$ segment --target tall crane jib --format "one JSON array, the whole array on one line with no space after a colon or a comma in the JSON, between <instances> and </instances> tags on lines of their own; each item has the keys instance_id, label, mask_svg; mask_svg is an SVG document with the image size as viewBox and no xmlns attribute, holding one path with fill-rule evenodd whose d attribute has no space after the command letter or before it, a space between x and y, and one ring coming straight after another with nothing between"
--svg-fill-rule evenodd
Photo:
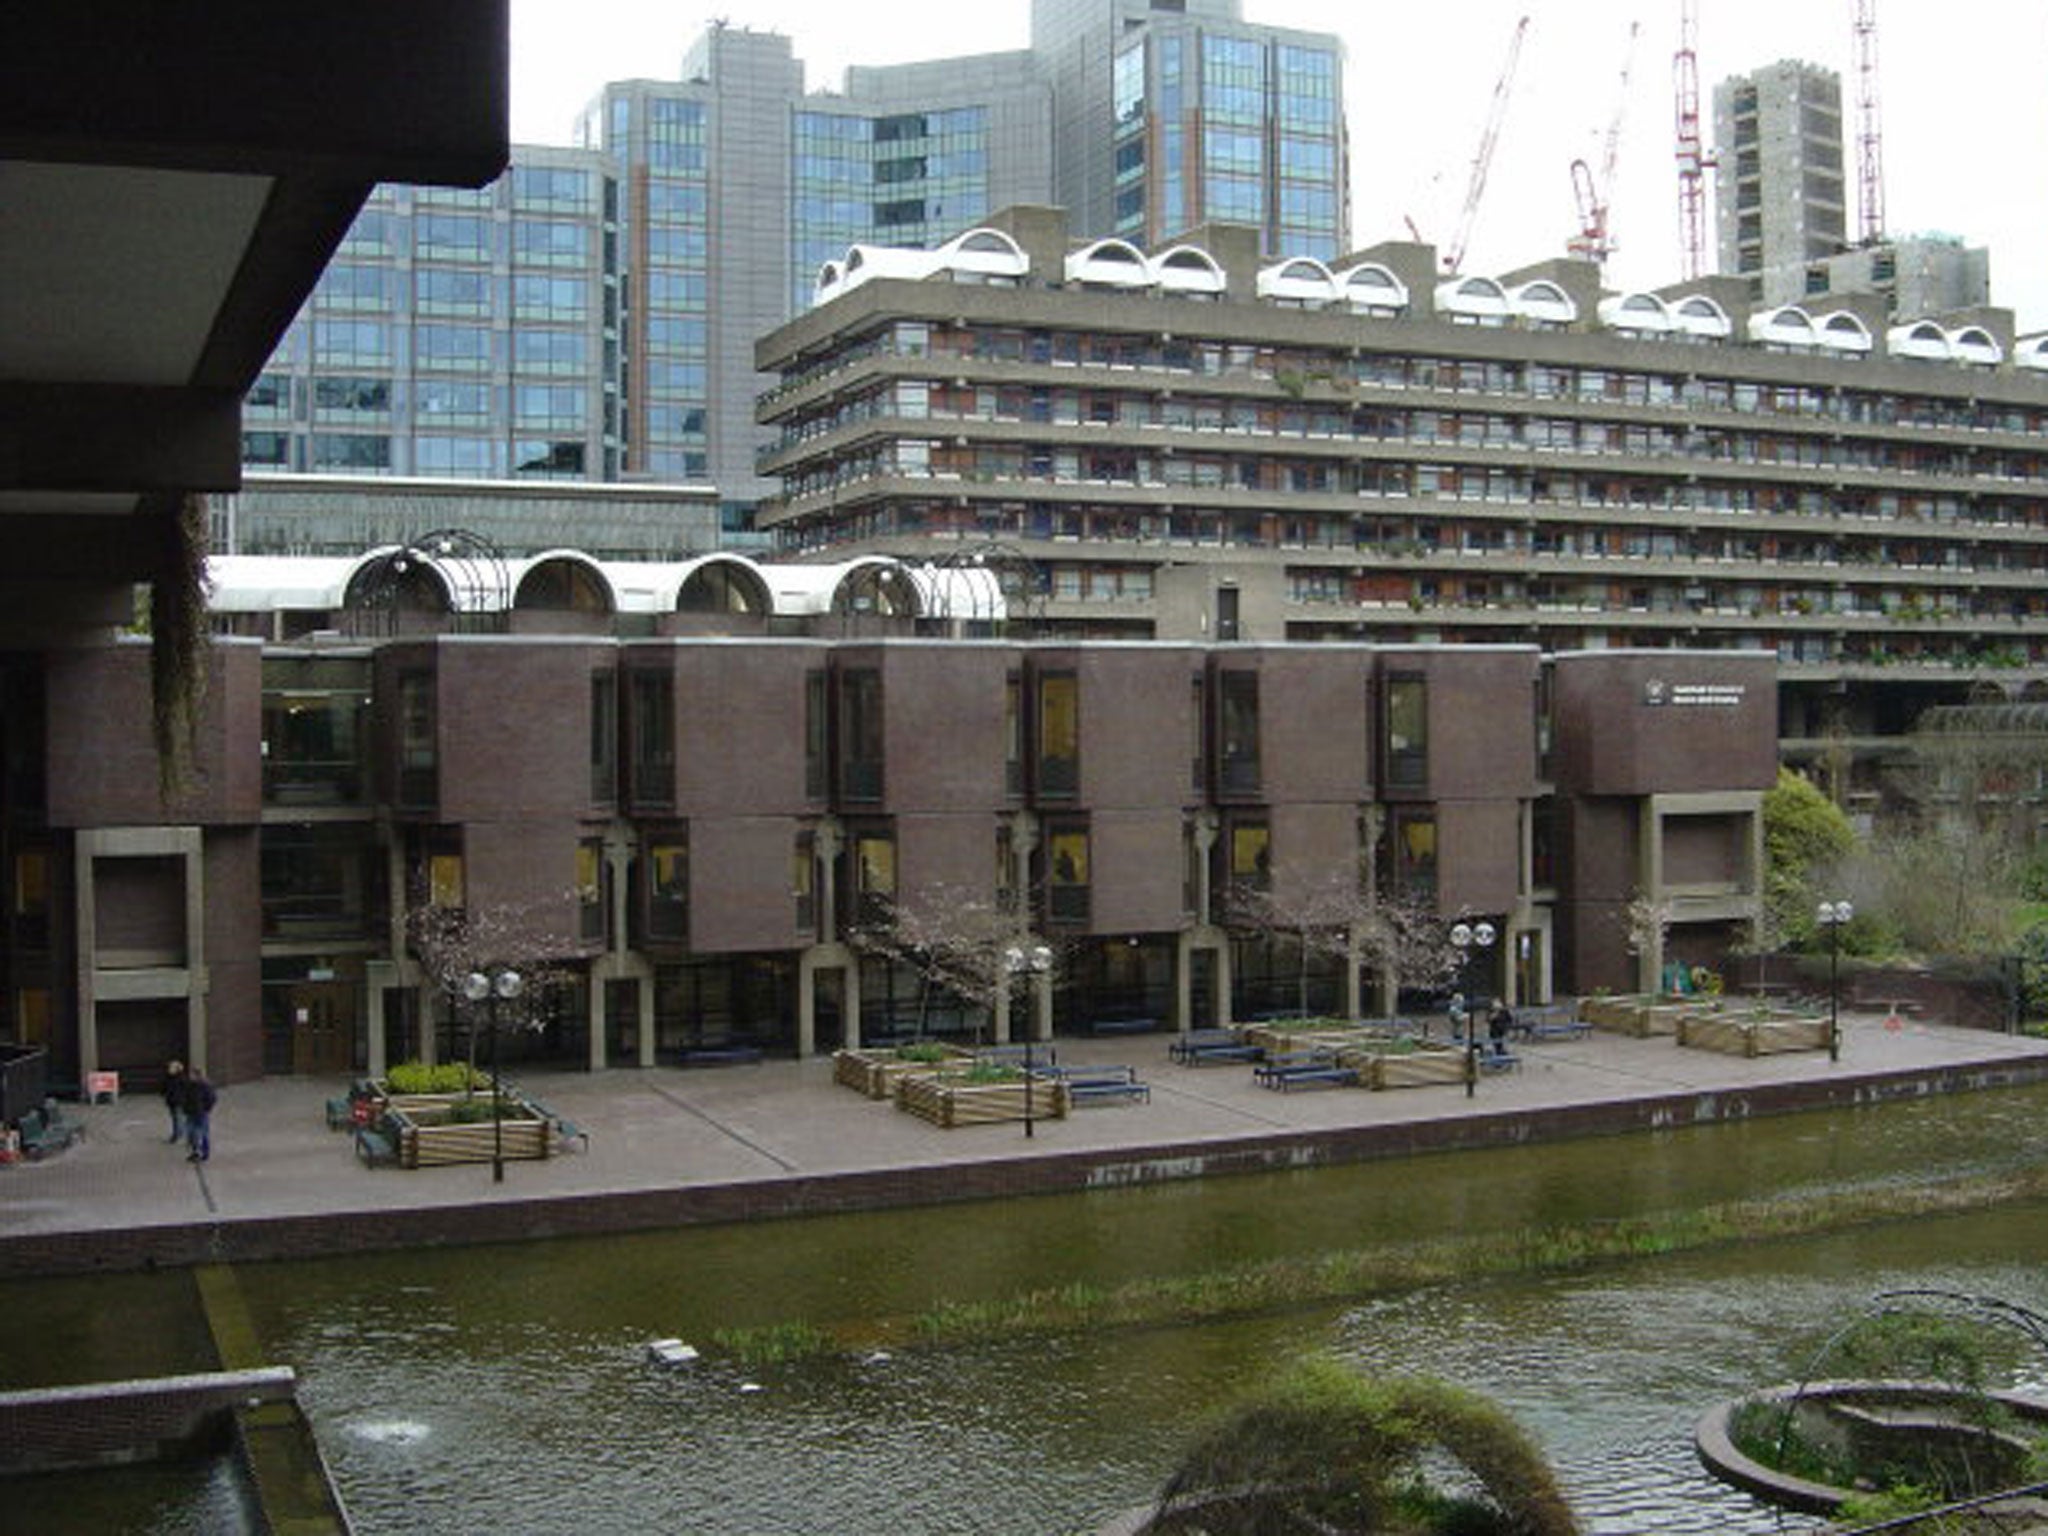
<instances>
[{"instance_id":1,"label":"tall crane jib","mask_svg":"<svg viewBox=\"0 0 2048 1536\"><path fill-rule=\"evenodd\" d=\"M1689 280L1703 276L1705 264L1704 174L1714 161L1703 145L1700 122L1697 50L1697 10L1695 0L1681 0L1679 45L1674 54L1674 82L1677 174L1682 278Z\"/></svg>"},{"instance_id":2,"label":"tall crane jib","mask_svg":"<svg viewBox=\"0 0 2048 1536\"><path fill-rule=\"evenodd\" d=\"M1876 0L1856 0L1854 31L1858 84L1858 128L1859 242L1865 246L1877 243L1884 238L1885 217L1882 160L1881 109L1878 80L1876 20Z\"/></svg>"},{"instance_id":3,"label":"tall crane jib","mask_svg":"<svg viewBox=\"0 0 2048 1536\"><path fill-rule=\"evenodd\" d=\"M1578 230L1566 243L1571 255L1603 264L1616 245L1611 228L1611 202L1616 181L1619 151L1628 98L1628 89L1640 24L1632 21L1620 76L1616 106L1604 137L1601 167L1597 176L1583 158L1572 161L1571 172L1578 215Z\"/></svg>"},{"instance_id":4,"label":"tall crane jib","mask_svg":"<svg viewBox=\"0 0 2048 1536\"><path fill-rule=\"evenodd\" d=\"M1488 172L1503 121L1524 37L1529 25L1529 18L1525 13L1515 26L1505 64L1496 82L1487 121L1472 167L1465 198L1452 240L1443 257L1443 268L1449 274L1460 270L1484 190Z\"/></svg>"}]
</instances>

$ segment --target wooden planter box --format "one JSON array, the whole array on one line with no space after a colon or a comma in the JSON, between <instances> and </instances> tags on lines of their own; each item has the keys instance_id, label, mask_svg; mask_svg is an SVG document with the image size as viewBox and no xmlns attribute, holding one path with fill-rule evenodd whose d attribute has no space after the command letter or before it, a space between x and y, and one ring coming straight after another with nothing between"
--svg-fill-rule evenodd
<instances>
[{"instance_id":1,"label":"wooden planter box","mask_svg":"<svg viewBox=\"0 0 2048 1536\"><path fill-rule=\"evenodd\" d=\"M1581 999L1580 1015L1596 1028L1638 1037L1676 1035L1680 1018L1699 1008L1696 1002L1669 1001L1639 996L1593 997Z\"/></svg>"},{"instance_id":2,"label":"wooden planter box","mask_svg":"<svg viewBox=\"0 0 2048 1536\"><path fill-rule=\"evenodd\" d=\"M1808 1015L1736 1013L1690 1013L1680 1020L1677 1031L1677 1044L1749 1057L1782 1052L1827 1049L1829 1032L1828 1020Z\"/></svg>"},{"instance_id":3,"label":"wooden planter box","mask_svg":"<svg viewBox=\"0 0 2048 1536\"><path fill-rule=\"evenodd\" d=\"M1354 1044L1365 1038L1366 1031L1326 1023L1313 1027L1292 1027L1266 1022L1242 1026L1241 1037L1245 1044L1257 1047L1269 1056L1284 1055L1321 1049L1337 1049Z\"/></svg>"},{"instance_id":4,"label":"wooden planter box","mask_svg":"<svg viewBox=\"0 0 2048 1536\"><path fill-rule=\"evenodd\" d=\"M1461 1084L1467 1079L1467 1052L1459 1048L1425 1047L1405 1052L1358 1052L1356 1061L1347 1063L1358 1067L1361 1085L1377 1090L1445 1084Z\"/></svg>"},{"instance_id":5,"label":"wooden planter box","mask_svg":"<svg viewBox=\"0 0 2048 1536\"><path fill-rule=\"evenodd\" d=\"M895 1095L897 1107L945 1128L1025 1119L1026 1100L1024 1079L995 1083L974 1083L934 1072L899 1077ZM1033 1077L1030 1089L1030 1110L1033 1119L1065 1119L1072 1104L1068 1084L1058 1079Z\"/></svg>"},{"instance_id":6,"label":"wooden planter box","mask_svg":"<svg viewBox=\"0 0 2048 1536\"><path fill-rule=\"evenodd\" d=\"M515 1093L505 1095L501 1135L495 1133L491 1120L456 1123L441 1122L438 1117L447 1113L450 1105L468 1095L416 1095L385 1100L385 1122L397 1144L400 1167L411 1168L491 1161L501 1148L503 1159L544 1159L550 1154L550 1123ZM488 1101L489 1093L481 1090L473 1097Z\"/></svg>"},{"instance_id":7,"label":"wooden planter box","mask_svg":"<svg viewBox=\"0 0 2048 1536\"><path fill-rule=\"evenodd\" d=\"M944 1046L945 1059L938 1062L907 1060L899 1056L894 1048L841 1049L834 1054L834 1082L856 1089L874 1100L894 1098L896 1085L905 1077L939 1072L960 1061L970 1059L972 1053L956 1047Z\"/></svg>"}]
</instances>

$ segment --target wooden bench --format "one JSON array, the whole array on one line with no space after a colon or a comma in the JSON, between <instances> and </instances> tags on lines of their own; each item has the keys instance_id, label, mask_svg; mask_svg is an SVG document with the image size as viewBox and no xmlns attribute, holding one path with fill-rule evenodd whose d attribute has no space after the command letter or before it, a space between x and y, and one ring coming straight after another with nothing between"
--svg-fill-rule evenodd
<instances>
[{"instance_id":1,"label":"wooden bench","mask_svg":"<svg viewBox=\"0 0 2048 1536\"><path fill-rule=\"evenodd\" d=\"M1090 1033L1097 1036L1148 1033L1158 1032L1161 1023L1157 1018L1145 1017L1094 1019L1088 1026Z\"/></svg>"},{"instance_id":2,"label":"wooden bench","mask_svg":"<svg viewBox=\"0 0 2048 1536\"><path fill-rule=\"evenodd\" d=\"M357 1125L352 1142L356 1153L369 1167L398 1165L400 1159L399 1144L396 1138L386 1130L371 1125Z\"/></svg>"}]
</instances>

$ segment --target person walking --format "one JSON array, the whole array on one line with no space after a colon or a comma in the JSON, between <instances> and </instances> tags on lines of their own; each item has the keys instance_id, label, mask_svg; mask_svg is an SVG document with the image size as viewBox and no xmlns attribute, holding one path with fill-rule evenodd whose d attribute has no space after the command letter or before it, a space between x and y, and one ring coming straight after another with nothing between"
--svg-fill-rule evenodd
<instances>
[{"instance_id":1,"label":"person walking","mask_svg":"<svg viewBox=\"0 0 2048 1536\"><path fill-rule=\"evenodd\" d=\"M188 1146L187 1161L202 1162L210 1158L210 1118L217 1101L217 1090L197 1068L185 1072L184 1108Z\"/></svg>"},{"instance_id":2,"label":"person walking","mask_svg":"<svg viewBox=\"0 0 2048 1536\"><path fill-rule=\"evenodd\" d=\"M161 1091L170 1119L170 1133L167 1139L171 1144L185 1139L186 1129L185 1118L186 1068L181 1061L174 1059L167 1062Z\"/></svg>"}]
</instances>

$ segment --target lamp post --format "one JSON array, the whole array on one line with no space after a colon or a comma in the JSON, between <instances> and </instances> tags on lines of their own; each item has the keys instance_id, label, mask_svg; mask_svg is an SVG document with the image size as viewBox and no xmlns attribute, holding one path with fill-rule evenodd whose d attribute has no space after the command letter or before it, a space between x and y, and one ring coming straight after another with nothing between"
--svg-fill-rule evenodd
<instances>
[{"instance_id":1,"label":"lamp post","mask_svg":"<svg viewBox=\"0 0 2048 1536\"><path fill-rule=\"evenodd\" d=\"M466 975L462 984L463 996L472 1003L486 1002L489 1031L488 1068L491 1076L493 1137L492 1148L493 1182L502 1183L504 1176L502 1137L502 1097L499 1064L499 1011L501 1001L516 999L523 990L523 979L518 970L502 967L490 972L475 969Z\"/></svg>"},{"instance_id":2,"label":"lamp post","mask_svg":"<svg viewBox=\"0 0 2048 1536\"><path fill-rule=\"evenodd\" d=\"M1491 949L1497 937L1497 930L1485 919L1471 924L1461 920L1451 927L1449 938L1460 954L1460 975L1462 981L1474 949L1484 954ZM1468 1098L1475 1095L1478 1070L1475 1007L1468 995L1465 1010L1466 1060L1466 1085Z\"/></svg>"},{"instance_id":3,"label":"lamp post","mask_svg":"<svg viewBox=\"0 0 2048 1536\"><path fill-rule=\"evenodd\" d=\"M1828 931L1830 962L1830 1005L1828 1047L1831 1062L1839 1060L1839 942L1841 928L1853 919L1854 911L1851 901L1841 900L1819 902L1816 912L1816 921Z\"/></svg>"},{"instance_id":4,"label":"lamp post","mask_svg":"<svg viewBox=\"0 0 2048 1536\"><path fill-rule=\"evenodd\" d=\"M1003 952L1006 975L1013 979L1020 976L1041 978L1050 973L1053 959L1051 949L1041 943L1029 946L1012 945ZM1022 1067L1024 1076L1024 1130L1027 1138L1034 1137L1033 1066L1033 1040L1036 1024L1034 993L1027 989L1026 997L1032 1003L1024 1024L1024 1050Z\"/></svg>"}]
</instances>

